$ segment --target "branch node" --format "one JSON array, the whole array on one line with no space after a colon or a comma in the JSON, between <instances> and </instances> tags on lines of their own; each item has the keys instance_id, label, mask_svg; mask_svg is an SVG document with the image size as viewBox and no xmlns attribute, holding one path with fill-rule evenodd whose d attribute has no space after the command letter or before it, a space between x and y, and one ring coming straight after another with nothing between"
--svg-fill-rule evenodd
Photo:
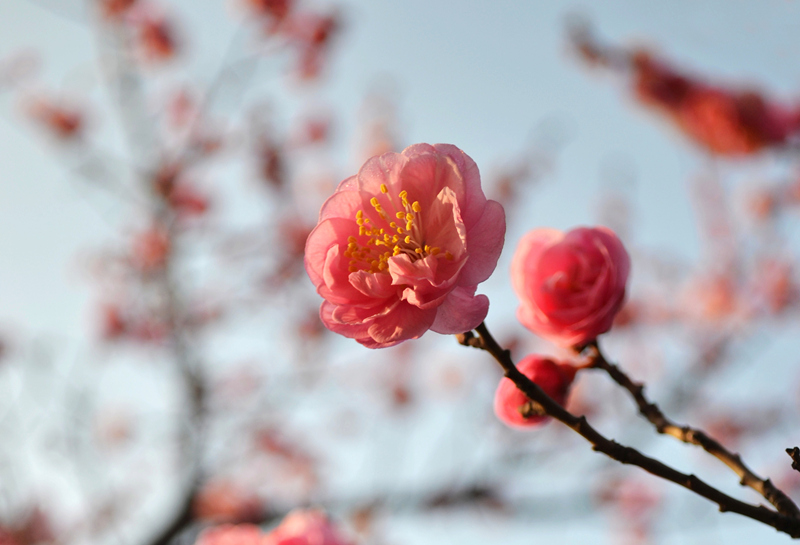
<instances>
[{"instance_id":1,"label":"branch node","mask_svg":"<svg viewBox=\"0 0 800 545\"><path fill-rule=\"evenodd\" d=\"M793 461L791 465L792 468L800 472L800 448L796 447L786 449L787 454L791 457Z\"/></svg>"}]
</instances>

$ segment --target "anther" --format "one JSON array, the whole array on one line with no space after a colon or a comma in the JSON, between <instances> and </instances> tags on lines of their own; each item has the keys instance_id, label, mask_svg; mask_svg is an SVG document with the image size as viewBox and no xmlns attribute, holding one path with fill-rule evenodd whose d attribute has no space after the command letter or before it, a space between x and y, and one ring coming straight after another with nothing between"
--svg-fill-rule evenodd
<instances>
[{"instance_id":1,"label":"anther","mask_svg":"<svg viewBox=\"0 0 800 545\"><path fill-rule=\"evenodd\" d=\"M381 184L380 187L380 191L385 194L388 193L388 189L386 185L385 184Z\"/></svg>"}]
</instances>

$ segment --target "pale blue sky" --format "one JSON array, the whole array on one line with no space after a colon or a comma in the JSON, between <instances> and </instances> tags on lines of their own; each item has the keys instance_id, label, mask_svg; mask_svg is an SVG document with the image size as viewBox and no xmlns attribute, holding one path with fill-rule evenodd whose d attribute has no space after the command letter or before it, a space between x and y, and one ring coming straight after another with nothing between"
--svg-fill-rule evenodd
<instances>
[{"instance_id":1,"label":"pale blue sky","mask_svg":"<svg viewBox=\"0 0 800 545\"><path fill-rule=\"evenodd\" d=\"M524 193L524 214L509 225L506 247L496 275L481 288L493 301L489 319L501 324L513 320L514 302L506 275L511 252L524 231L535 226L566 228L595 221L597 200L610 168L631 173L635 213L632 245L662 248L690 259L699 255L692 211L687 198L687 181L709 168L709 158L690 146L653 114L633 106L621 79L588 71L567 53L563 20L571 12L589 16L601 36L617 44L650 43L679 64L723 81L754 83L787 102L800 96L800 3L793 1L658 1L616 0L589 3L503 0L480 2L344 0L346 32L337 45L324 100L340 114L338 167L347 175L358 167L351 145L357 111L371 88L389 88L398 101L403 142L449 142L463 148L486 173L531 143L544 121L566 128L570 140L557 158L555 171L535 190ZM25 335L69 340L79 346L92 342L93 293L84 273L86 253L118 235L120 206L96 195L95 191L66 174L75 159L45 141L20 113L18 93L2 91L0 95L0 302L0 325ZM54 89L98 98L93 36L80 0L6 0L0 4L0 59L22 49L35 49L43 59L41 77L31 88ZM565 528L550 524L538 534L519 520L505 524L493 520L437 519L435 514L421 519L397 521L390 530L393 544L455 542L453 531L466 543L553 543L611 543L613 536L602 516ZM209 79L227 52L247 52L248 40L234 35L240 22L230 0L185 0L169 3L184 20L189 52L186 78ZM688 500L689 504L721 519L705 525L690 538L667 527L660 543L784 543L787 539L766 528L715 513L711 504ZM770 163L769 158L736 164L746 176L758 176ZM109 120L97 119L91 121L114 148L118 138ZM275 81L257 85L250 95L279 88ZM608 541L595 539L601 531ZM665 524L677 524L677 515Z\"/></svg>"}]
</instances>

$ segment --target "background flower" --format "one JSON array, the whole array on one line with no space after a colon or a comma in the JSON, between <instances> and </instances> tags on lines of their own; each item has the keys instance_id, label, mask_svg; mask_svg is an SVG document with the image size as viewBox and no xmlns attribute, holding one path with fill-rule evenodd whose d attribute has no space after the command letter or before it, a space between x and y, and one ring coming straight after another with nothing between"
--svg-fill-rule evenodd
<instances>
[{"instance_id":1,"label":"background flower","mask_svg":"<svg viewBox=\"0 0 800 545\"><path fill-rule=\"evenodd\" d=\"M279 526L266 536L261 545L351 545L351 541L342 536L335 525L331 522L323 512L314 510L296 510L286 516Z\"/></svg>"}]
</instances>

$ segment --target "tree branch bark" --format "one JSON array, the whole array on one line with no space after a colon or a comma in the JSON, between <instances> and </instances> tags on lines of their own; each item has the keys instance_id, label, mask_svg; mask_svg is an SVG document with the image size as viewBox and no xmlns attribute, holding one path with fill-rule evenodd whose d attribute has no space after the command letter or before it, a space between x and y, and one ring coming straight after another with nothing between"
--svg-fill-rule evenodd
<instances>
[{"instance_id":1,"label":"tree branch bark","mask_svg":"<svg viewBox=\"0 0 800 545\"><path fill-rule=\"evenodd\" d=\"M586 347L594 353L592 367L603 370L619 385L630 393L637 405L641 415L652 423L658 433L671 436L685 443L699 446L731 468L738 477L742 486L748 486L763 496L782 514L793 517L800 517L800 510L791 499L768 479L763 479L754 473L743 461L740 455L732 452L701 430L685 425L681 426L668 419L656 404L649 401L644 394L644 385L632 381L618 366L607 361L596 342Z\"/></svg>"},{"instance_id":2,"label":"tree branch bark","mask_svg":"<svg viewBox=\"0 0 800 545\"><path fill-rule=\"evenodd\" d=\"M752 505L733 498L706 483L693 474L684 474L658 460L644 455L635 449L618 443L605 437L592 427L584 416L576 416L569 412L544 393L538 386L519 371L511 359L509 351L502 348L490 334L486 326L484 322L476 328L478 338L471 331L457 336L460 343L482 349L490 353L502 367L507 377L530 399L540 404L548 415L556 419L586 439L594 450L624 464L635 465L656 476L675 483L717 504L721 512L733 512L763 523L795 538L800 538L800 517L788 516L763 506Z\"/></svg>"}]
</instances>

